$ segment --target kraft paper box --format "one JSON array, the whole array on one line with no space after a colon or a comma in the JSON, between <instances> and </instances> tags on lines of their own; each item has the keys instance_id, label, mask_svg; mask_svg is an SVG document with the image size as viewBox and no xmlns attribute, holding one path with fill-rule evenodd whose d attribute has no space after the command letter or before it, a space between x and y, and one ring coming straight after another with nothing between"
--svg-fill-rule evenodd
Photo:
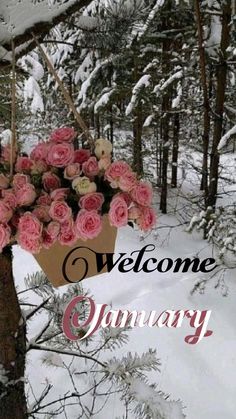
<instances>
[{"instance_id":1,"label":"kraft paper box","mask_svg":"<svg viewBox=\"0 0 236 419\"><path fill-rule=\"evenodd\" d=\"M63 246L57 241L50 249L42 249L39 254L35 255L35 258L41 267L47 277L52 283L54 287L58 287L64 285L77 282L83 279L87 278L107 272L107 267L105 266L99 273L97 272L96 253L114 253L117 230L115 227L110 226L107 216L104 216L103 221L103 229L99 236L94 239L85 241L79 240L73 247Z\"/></svg>"}]
</instances>

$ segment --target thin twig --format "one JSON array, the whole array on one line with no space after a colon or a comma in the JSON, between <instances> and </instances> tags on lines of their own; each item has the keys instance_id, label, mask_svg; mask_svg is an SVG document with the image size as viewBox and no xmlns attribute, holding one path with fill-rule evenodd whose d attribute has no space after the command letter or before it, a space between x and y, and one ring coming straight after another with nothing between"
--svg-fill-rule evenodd
<instances>
[{"instance_id":1,"label":"thin twig","mask_svg":"<svg viewBox=\"0 0 236 419\"><path fill-rule=\"evenodd\" d=\"M13 38L12 40L12 87L11 91L12 95L11 100L11 142L10 163L10 175L12 178L13 174L14 156L16 145L16 82L15 55L15 46Z\"/></svg>"},{"instance_id":2,"label":"thin twig","mask_svg":"<svg viewBox=\"0 0 236 419\"><path fill-rule=\"evenodd\" d=\"M70 109L73 113L75 118L83 132L89 144L92 151L94 148L94 141L89 131L89 130L84 121L78 112L74 103L68 91L65 87L62 81L58 75L54 67L49 58L40 44L33 32L32 34L33 38L41 53L46 63L49 70L55 79L59 86L61 90L65 100L68 105Z\"/></svg>"}]
</instances>

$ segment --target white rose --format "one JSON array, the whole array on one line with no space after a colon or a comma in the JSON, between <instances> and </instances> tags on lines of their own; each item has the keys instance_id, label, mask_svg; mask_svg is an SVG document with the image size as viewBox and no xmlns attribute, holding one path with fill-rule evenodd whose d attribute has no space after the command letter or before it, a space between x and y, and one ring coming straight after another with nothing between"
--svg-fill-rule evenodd
<instances>
[{"instance_id":1,"label":"white rose","mask_svg":"<svg viewBox=\"0 0 236 419\"><path fill-rule=\"evenodd\" d=\"M84 176L85 177L77 177L73 180L72 184L72 188L76 191L76 193L80 195L84 195L90 193L96 192L97 188L96 184L95 182L91 182L89 178Z\"/></svg>"},{"instance_id":2,"label":"white rose","mask_svg":"<svg viewBox=\"0 0 236 419\"><path fill-rule=\"evenodd\" d=\"M112 146L111 142L106 139L101 138L97 140L96 139L95 146L95 154L98 159L99 159L105 156L109 156L111 154L112 150Z\"/></svg>"}]
</instances>

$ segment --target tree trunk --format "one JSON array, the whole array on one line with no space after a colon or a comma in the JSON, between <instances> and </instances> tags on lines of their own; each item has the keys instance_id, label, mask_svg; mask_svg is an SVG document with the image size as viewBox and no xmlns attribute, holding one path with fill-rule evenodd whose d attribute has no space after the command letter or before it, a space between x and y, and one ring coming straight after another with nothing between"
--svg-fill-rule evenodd
<instances>
[{"instance_id":1,"label":"tree trunk","mask_svg":"<svg viewBox=\"0 0 236 419\"><path fill-rule=\"evenodd\" d=\"M100 138L101 137L100 124L100 117L98 112L95 116L95 123L97 138Z\"/></svg>"},{"instance_id":2,"label":"tree trunk","mask_svg":"<svg viewBox=\"0 0 236 419\"><path fill-rule=\"evenodd\" d=\"M201 190L205 190L205 197L207 197L208 191L208 160L209 146L210 124L210 110L208 93L207 78L206 62L204 45L203 34L203 28L201 16L200 6L200 2L197 0L195 0L195 7L197 24L198 34L198 44L200 63L201 82L203 93L203 105L204 109L203 134L202 136L203 140L203 154L202 171Z\"/></svg>"},{"instance_id":3,"label":"tree trunk","mask_svg":"<svg viewBox=\"0 0 236 419\"><path fill-rule=\"evenodd\" d=\"M167 193L168 189L167 178L168 171L169 149L169 116L168 112L169 106L169 96L168 94L164 96L163 101L163 112L168 111L165 115L162 120L163 130L162 128L163 136L163 145L162 150L163 148L162 163L162 181L161 192L160 209L164 215L165 214L167 213Z\"/></svg>"},{"instance_id":4,"label":"tree trunk","mask_svg":"<svg viewBox=\"0 0 236 419\"><path fill-rule=\"evenodd\" d=\"M216 204L218 187L219 165L219 159L218 146L222 135L223 121L223 117L225 97L227 74L227 49L229 45L230 37L231 6L231 0L228 0L223 3L222 8L222 25L221 42L219 54L219 62L217 65L216 77L217 85L216 96L215 117L214 124L213 141L211 154L210 173L209 194L208 192L207 206L211 206L214 210Z\"/></svg>"},{"instance_id":5,"label":"tree trunk","mask_svg":"<svg viewBox=\"0 0 236 419\"><path fill-rule=\"evenodd\" d=\"M109 110L110 116L110 141L113 145L114 141L114 127L113 114L113 110L112 103Z\"/></svg>"},{"instance_id":6,"label":"tree trunk","mask_svg":"<svg viewBox=\"0 0 236 419\"><path fill-rule=\"evenodd\" d=\"M167 212L167 190L168 192L167 183L168 164L169 156L169 146L170 148L169 139L170 119L170 115L169 113L171 105L171 95L172 89L170 85L163 93L162 106L162 111L161 128L163 144L162 149L163 150L162 161L161 197L160 204L160 209L165 215ZM172 40L167 37L163 39L162 54L162 73L164 76L168 76L170 72L171 52ZM171 5L170 1L166 3L166 10L168 10L168 14L163 19L162 26L162 30L166 30L171 28L170 17Z\"/></svg>"},{"instance_id":7,"label":"tree trunk","mask_svg":"<svg viewBox=\"0 0 236 419\"><path fill-rule=\"evenodd\" d=\"M135 114L134 122L133 123L133 166L134 170L138 175L142 175L143 173L143 169L142 148L142 128L143 124L142 115L142 106L141 102L139 102L136 109Z\"/></svg>"},{"instance_id":8,"label":"tree trunk","mask_svg":"<svg viewBox=\"0 0 236 419\"><path fill-rule=\"evenodd\" d=\"M162 181L162 174L163 158L163 153L162 134L160 135L159 150L159 173L158 186L161 187ZM162 132L162 129L159 130Z\"/></svg>"},{"instance_id":9,"label":"tree trunk","mask_svg":"<svg viewBox=\"0 0 236 419\"><path fill-rule=\"evenodd\" d=\"M9 246L0 255L0 419L24 419L28 417L27 412L26 401L24 389L25 356L26 352L26 332L25 323L22 317L20 308L15 288L12 269L12 252Z\"/></svg>"},{"instance_id":10,"label":"tree trunk","mask_svg":"<svg viewBox=\"0 0 236 419\"><path fill-rule=\"evenodd\" d=\"M171 186L172 188L176 188L177 186L177 180L178 164L179 144L179 134L180 126L179 113L176 113L174 117L173 137L172 159L172 173Z\"/></svg>"}]
</instances>

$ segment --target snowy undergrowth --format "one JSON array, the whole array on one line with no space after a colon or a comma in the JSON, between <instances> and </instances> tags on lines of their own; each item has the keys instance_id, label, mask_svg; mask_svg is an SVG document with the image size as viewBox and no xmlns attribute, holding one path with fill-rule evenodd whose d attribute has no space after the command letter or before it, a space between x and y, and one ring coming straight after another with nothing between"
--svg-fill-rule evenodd
<instances>
[{"instance_id":1,"label":"snowy undergrowth","mask_svg":"<svg viewBox=\"0 0 236 419\"><path fill-rule=\"evenodd\" d=\"M214 335L203 339L198 345L188 345L183 341L190 328L186 321L180 329L156 328L136 328L129 332L129 341L124 348L116 348L115 354L116 358L124 356L124 351L141 354L152 348L157 351L157 355L161 361L160 372L149 372L150 381L156 383L157 388L170 395L172 400L182 400L185 407L184 411L188 419L208 419L210 415L216 419L235 419L235 399L236 381L234 372L236 364L235 353L236 347L234 319L236 314L235 300L236 296L236 287L234 271L230 270L212 277L202 274L189 272L184 274L170 272L163 274L155 272L148 274L142 272L121 274L115 269L111 273L83 281L83 288L91 294L96 302L110 304L113 309L144 310L148 312L155 310L159 313L167 309L186 309L213 310L209 324ZM135 249L140 249L146 244L156 244L155 256L159 259L169 257L173 258L198 256L203 259L212 256L211 246L203 240L200 233L186 234L185 225L180 225L180 219L174 215L174 205L180 208L184 203L182 196L176 201L176 193L171 192L170 206L173 206L173 211L168 215L160 215L157 230L146 237L140 238L139 233L128 227L119 230L115 253L124 252L129 253ZM54 386L49 398L66 393L68 382L64 369L53 369L42 363L42 353L34 352L28 356L27 372L32 386L37 394L41 393L47 382ZM38 265L32 256L16 247L14 266L17 283L23 289L24 279L27 274L38 270ZM121 416L121 406L118 394L114 394L103 412L96 415L96 419L105 419L109 411L109 419L115 419ZM30 335L38 333L42 319L38 316L31 326ZM204 293L192 292L195 284L205 280ZM72 405L69 411L69 419L76 418L77 407ZM188 193L192 188L186 179L183 184L183 190ZM138 385L134 380L132 384L135 392ZM62 287L59 291L63 293L68 287ZM158 208L158 193L156 203Z\"/></svg>"},{"instance_id":2,"label":"snowy undergrowth","mask_svg":"<svg viewBox=\"0 0 236 419\"><path fill-rule=\"evenodd\" d=\"M157 385L157 389L171 395L171 400L182 400L185 407L184 412L189 419L209 419L210 415L216 419L235 419L235 399L236 381L234 371L236 364L235 353L236 347L234 318L236 314L235 300L236 294L235 270L218 268L212 275L187 272L183 274L170 272L163 274L155 272L148 274L142 272L121 274L115 269L111 273L83 281L84 292L89 291L96 303L106 303L111 305L113 309L144 310L149 313L152 309L160 313L167 309L188 309L213 310L209 325L214 335L203 339L198 345L189 345L184 342L184 338L189 331L190 325L186 322L180 329L156 328L136 328L129 332L129 340L125 347L116 348L114 355L118 358L129 352L141 354L151 349L157 350L157 355L161 362L160 371L148 372L149 380ZM192 150L182 149L178 174L180 188L168 190L168 215L159 214L157 228L153 233L143 237L136 231L128 227L119 230L116 246L116 253L140 249L146 244L156 244L155 258L161 259L168 257L174 259L178 257L198 257L202 259L214 256L211 245L202 239L202 232L187 233L186 229L190 219L199 208L203 198L199 192L199 176L198 169L201 165L201 155ZM27 372L31 385L38 397L49 382L53 387L47 401L65 393L70 385L64 369L48 367L47 362L42 364L43 354L36 351L28 355ZM223 163L221 172L218 205L232 204L235 200L235 155L226 154L221 157ZM15 258L14 263L15 277L20 289L24 288L24 279L28 274L37 271L39 267L33 257L19 248L15 248ZM96 415L95 419L104 419L108 417L105 412L109 412L109 419L116 419L122 415L119 394L113 394L104 411ZM154 155L154 143L150 140L145 151L147 155L144 159L145 171L154 185L157 181L155 160L150 158L150 154ZM115 152L115 158L127 158L131 149L131 136L129 141L129 132L122 131L117 140L119 147ZM44 320L39 314L31 324L29 332L31 337L38 333ZM68 418L77 418L77 405L70 405ZM32 292L28 299L39 304L39 299ZM157 211L159 206L159 192L157 188L155 199ZM132 382L134 393L139 386L136 381ZM62 358L54 357L53 362L60 363ZM63 287L59 291L62 295L69 287ZM129 419L135 417L130 414ZM65 416L59 415L61 419Z\"/></svg>"}]
</instances>

